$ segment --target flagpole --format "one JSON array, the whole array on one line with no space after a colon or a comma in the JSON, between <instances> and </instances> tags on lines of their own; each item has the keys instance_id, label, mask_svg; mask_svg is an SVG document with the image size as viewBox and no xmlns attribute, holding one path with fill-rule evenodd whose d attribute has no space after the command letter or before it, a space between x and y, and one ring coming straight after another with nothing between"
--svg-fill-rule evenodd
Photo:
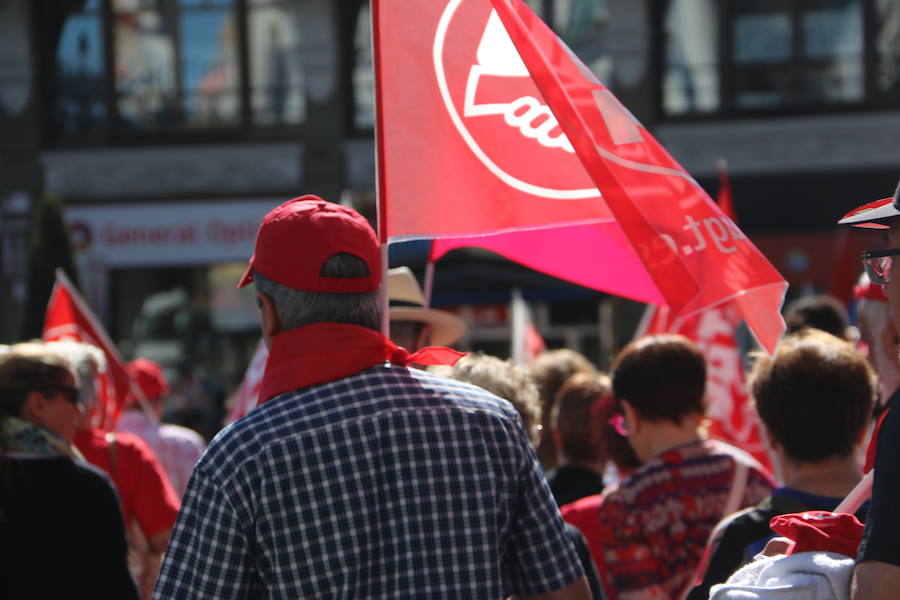
<instances>
[{"instance_id":1,"label":"flagpole","mask_svg":"<svg viewBox=\"0 0 900 600\"><path fill-rule=\"evenodd\" d=\"M390 328L389 317L388 273L389 252L387 217L388 213L384 159L385 155L383 139L383 108L381 100L383 94L381 73L382 67L379 50L381 42L380 25L380 0L372 0L370 5L371 51L373 62L374 84L375 136L376 154L375 158L376 166L376 222L378 237L381 247L381 276L382 284L379 298L382 311L381 332L385 337L389 337Z\"/></svg>"},{"instance_id":2,"label":"flagpole","mask_svg":"<svg viewBox=\"0 0 900 600\"><path fill-rule=\"evenodd\" d=\"M389 337L390 330L388 278L389 247L386 242L381 245L381 279L382 283L379 293L379 300L382 312L381 332L385 337Z\"/></svg>"},{"instance_id":3,"label":"flagpole","mask_svg":"<svg viewBox=\"0 0 900 600\"><path fill-rule=\"evenodd\" d=\"M424 304L423 308L428 309L431 307L431 303L435 268L435 263L429 258L428 262L426 262L423 286Z\"/></svg>"},{"instance_id":4,"label":"flagpole","mask_svg":"<svg viewBox=\"0 0 900 600\"><path fill-rule=\"evenodd\" d=\"M511 357L514 363L518 365L525 365L525 305L520 288L514 287L511 293Z\"/></svg>"}]
</instances>

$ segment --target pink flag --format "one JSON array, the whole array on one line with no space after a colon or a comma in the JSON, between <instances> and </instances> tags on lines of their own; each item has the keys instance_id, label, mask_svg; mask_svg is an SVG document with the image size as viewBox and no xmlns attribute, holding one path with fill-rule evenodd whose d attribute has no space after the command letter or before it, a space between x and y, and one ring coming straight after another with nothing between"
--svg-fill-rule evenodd
<instances>
[{"instance_id":1,"label":"pink flag","mask_svg":"<svg viewBox=\"0 0 900 600\"><path fill-rule=\"evenodd\" d=\"M258 344L241 384L234 397L231 411L227 417L226 424L240 419L257 406L263 376L268 356L268 349L262 338Z\"/></svg>"},{"instance_id":2,"label":"pink flag","mask_svg":"<svg viewBox=\"0 0 900 600\"><path fill-rule=\"evenodd\" d=\"M533 269L582 286L649 304L666 304L664 299L617 223L610 221L603 223L595 223L553 228L520 231L488 236L443 238L433 240L430 261L434 262L454 248L473 246L490 250L508 259Z\"/></svg>"},{"instance_id":3,"label":"pink flag","mask_svg":"<svg viewBox=\"0 0 900 600\"><path fill-rule=\"evenodd\" d=\"M786 284L779 274L679 165L541 21L519 0L455 0L423 4L414 0L380 0L373 3L376 64L379 169L380 233L382 241L419 237L449 237L588 224L618 231L607 244L630 246L631 251L612 255L597 253L591 245L568 245L563 233L554 254L580 262L585 270L621 269L627 277L593 286L637 299L662 299L677 315L687 316L733 298L760 342L771 352L784 327L779 312ZM529 250L530 237L517 261L527 264L544 260ZM591 278L576 266L572 266L584 280Z\"/></svg>"},{"instance_id":4,"label":"pink flag","mask_svg":"<svg viewBox=\"0 0 900 600\"><path fill-rule=\"evenodd\" d=\"M95 426L107 430L113 429L121 411L131 393L131 381L124 367L124 362L116 347L100 322L61 269L57 269L55 282L46 311L42 337L44 341L54 341L67 340L91 344L101 349L106 357L106 372L100 374L97 389L97 401L93 407L93 419Z\"/></svg>"}]
</instances>

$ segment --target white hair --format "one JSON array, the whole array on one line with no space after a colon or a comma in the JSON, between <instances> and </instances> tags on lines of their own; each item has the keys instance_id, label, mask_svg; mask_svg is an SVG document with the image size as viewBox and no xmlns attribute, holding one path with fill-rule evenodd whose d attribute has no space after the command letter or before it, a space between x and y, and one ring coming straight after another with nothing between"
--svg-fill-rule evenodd
<instances>
[{"instance_id":1,"label":"white hair","mask_svg":"<svg viewBox=\"0 0 900 600\"><path fill-rule=\"evenodd\" d=\"M859 325L860 335L869 348L869 361L878 375L880 387L880 404L884 405L890 397L900 386L900 359L896 342L897 334L890 307L887 303L862 297L857 303L857 317Z\"/></svg>"},{"instance_id":2,"label":"white hair","mask_svg":"<svg viewBox=\"0 0 900 600\"><path fill-rule=\"evenodd\" d=\"M100 373L106 372L106 360L105 355L101 349L91 344L70 340L45 342L47 346L65 358L76 378L76 384L79 389L82 404L87 407L92 406L96 399L95 380Z\"/></svg>"}]
</instances>

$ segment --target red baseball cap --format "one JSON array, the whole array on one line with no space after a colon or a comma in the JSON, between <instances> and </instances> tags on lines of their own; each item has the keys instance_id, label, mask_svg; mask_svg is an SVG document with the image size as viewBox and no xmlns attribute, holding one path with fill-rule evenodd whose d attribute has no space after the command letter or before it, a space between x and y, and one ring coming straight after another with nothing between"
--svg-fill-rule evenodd
<instances>
[{"instance_id":1,"label":"red baseball cap","mask_svg":"<svg viewBox=\"0 0 900 600\"><path fill-rule=\"evenodd\" d=\"M864 228L886 229L890 227L885 221L894 217L900 216L900 182L893 197L884 198L861 206L849 212L842 217L839 223Z\"/></svg>"},{"instance_id":2,"label":"red baseball cap","mask_svg":"<svg viewBox=\"0 0 900 600\"><path fill-rule=\"evenodd\" d=\"M263 218L256 237L255 250L248 267L237 287L242 287L253 281L254 270L277 283L296 290L333 293L363 293L377 290L381 282L380 247L373 230L366 219L351 208L326 201L314 195L305 195L285 202L271 211ZM337 253L351 254L363 260L368 267L369 276L343 278L322 276L320 272L324 263Z\"/></svg>"},{"instance_id":3,"label":"red baseball cap","mask_svg":"<svg viewBox=\"0 0 900 600\"><path fill-rule=\"evenodd\" d=\"M157 362L144 358L139 358L126 364L125 369L128 375L140 388L144 395L145 399L150 401L167 396L169 393L169 388L164 374L160 366Z\"/></svg>"}]
</instances>

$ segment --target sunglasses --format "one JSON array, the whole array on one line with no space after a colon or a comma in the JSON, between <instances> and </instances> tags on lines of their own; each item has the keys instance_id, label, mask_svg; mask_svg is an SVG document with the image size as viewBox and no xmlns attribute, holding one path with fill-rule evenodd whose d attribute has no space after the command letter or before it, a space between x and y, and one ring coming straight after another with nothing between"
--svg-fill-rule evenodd
<instances>
[{"instance_id":1,"label":"sunglasses","mask_svg":"<svg viewBox=\"0 0 900 600\"><path fill-rule=\"evenodd\" d=\"M43 395L48 398L57 394L62 394L67 401L74 405L78 405L80 398L80 393L77 387L61 386L54 387L47 387L40 390Z\"/></svg>"},{"instance_id":2,"label":"sunglasses","mask_svg":"<svg viewBox=\"0 0 900 600\"><path fill-rule=\"evenodd\" d=\"M865 270L871 282L877 284L886 284L890 279L890 272L894 256L900 255L900 248L872 251L867 251L862 254L862 258Z\"/></svg>"}]
</instances>

